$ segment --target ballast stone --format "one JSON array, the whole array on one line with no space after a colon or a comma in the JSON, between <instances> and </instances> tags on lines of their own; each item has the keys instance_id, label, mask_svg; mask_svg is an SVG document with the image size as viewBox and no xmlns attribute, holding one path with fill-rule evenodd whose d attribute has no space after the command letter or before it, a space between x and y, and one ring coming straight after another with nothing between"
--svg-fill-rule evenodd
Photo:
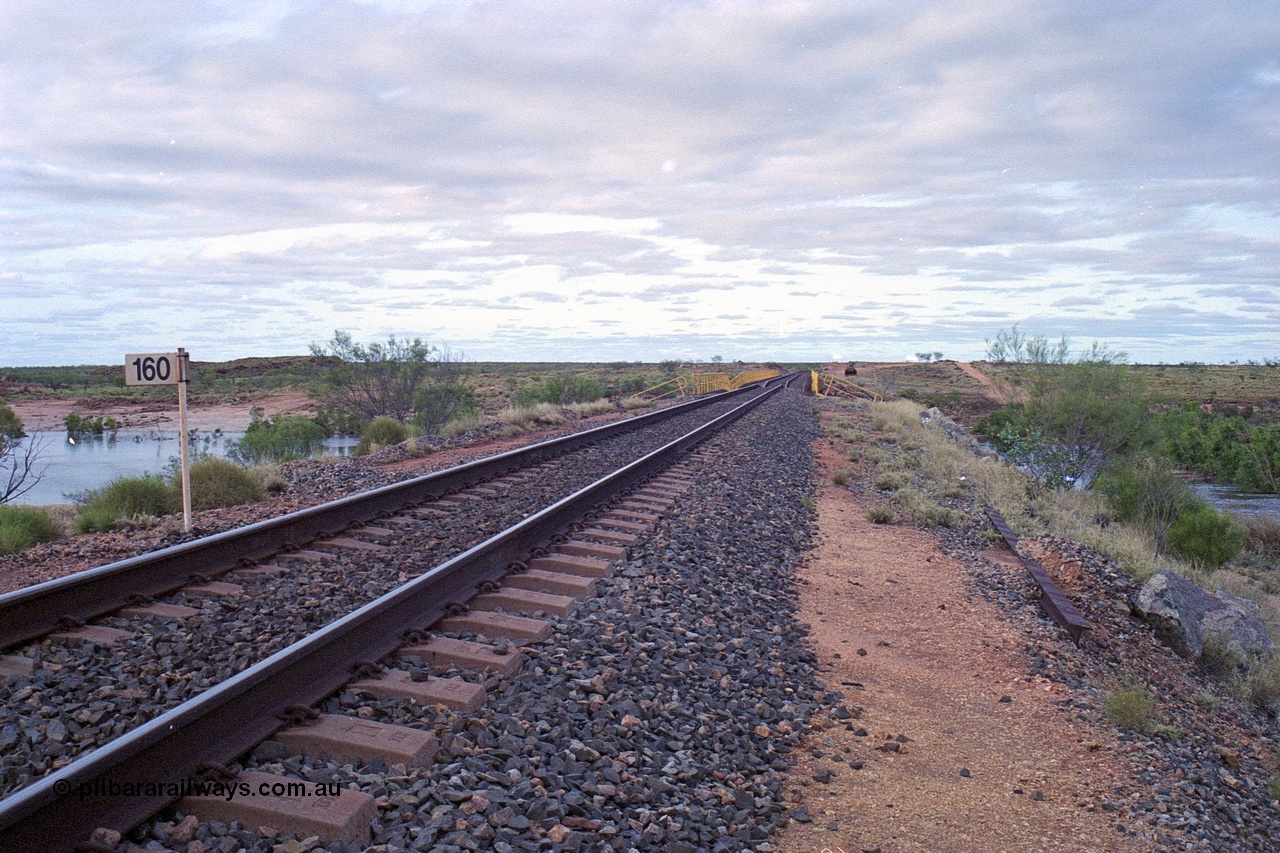
<instances>
[{"instance_id":1,"label":"ballast stone","mask_svg":"<svg viewBox=\"0 0 1280 853\"><path fill-rule=\"evenodd\" d=\"M1273 646L1256 604L1221 590L1211 594L1173 572L1162 570L1151 577L1139 590L1131 603L1133 611L1151 625L1159 638L1181 656L1194 659L1201 655L1206 638L1215 635L1222 637L1228 649L1241 656L1260 657L1270 651Z\"/></svg>"}]
</instances>

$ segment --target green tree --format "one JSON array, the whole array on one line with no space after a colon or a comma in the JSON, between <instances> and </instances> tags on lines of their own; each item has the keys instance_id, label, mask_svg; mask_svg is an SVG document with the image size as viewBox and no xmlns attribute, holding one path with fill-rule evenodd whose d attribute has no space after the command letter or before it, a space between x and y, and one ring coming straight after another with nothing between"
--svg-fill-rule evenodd
<instances>
[{"instance_id":1,"label":"green tree","mask_svg":"<svg viewBox=\"0 0 1280 853\"><path fill-rule=\"evenodd\" d=\"M413 424L426 436L436 436L446 424L456 419L478 415L481 411L479 401L473 391L463 382L446 382L442 381L430 384L422 389L415 395Z\"/></svg>"},{"instance_id":2,"label":"green tree","mask_svg":"<svg viewBox=\"0 0 1280 853\"><path fill-rule=\"evenodd\" d=\"M425 390L464 383L467 371L462 360L446 348L435 347L418 338L401 340L391 335L385 343L360 344L347 332L335 331L333 339L324 345L311 345L312 354L318 357L328 357L333 360L322 378L324 403L336 411L355 416L364 424L380 416L386 416L402 422L409 422L415 414L415 402Z\"/></svg>"},{"instance_id":3,"label":"green tree","mask_svg":"<svg viewBox=\"0 0 1280 853\"><path fill-rule=\"evenodd\" d=\"M1044 484L1087 486L1105 465L1141 445L1149 404L1125 362L1126 354L1095 342L1086 353L1072 361L1066 337L1052 345L1045 336L1028 337L1014 327L988 342L987 359L1013 366L1008 372L1010 384L1018 386L1026 400L1020 414L1008 425L1009 434L1026 437L1024 452L1033 456L1037 451L1045 455L1048 469L1055 473Z\"/></svg>"},{"instance_id":4,"label":"green tree","mask_svg":"<svg viewBox=\"0 0 1280 853\"><path fill-rule=\"evenodd\" d=\"M0 436L16 439L26 437L21 420L11 407L6 404L0 403Z\"/></svg>"},{"instance_id":5,"label":"green tree","mask_svg":"<svg viewBox=\"0 0 1280 853\"><path fill-rule=\"evenodd\" d=\"M1241 488L1272 493L1280 492L1280 424L1273 424L1266 427L1256 427L1250 431L1247 441L1240 452L1233 479Z\"/></svg>"}]
</instances>

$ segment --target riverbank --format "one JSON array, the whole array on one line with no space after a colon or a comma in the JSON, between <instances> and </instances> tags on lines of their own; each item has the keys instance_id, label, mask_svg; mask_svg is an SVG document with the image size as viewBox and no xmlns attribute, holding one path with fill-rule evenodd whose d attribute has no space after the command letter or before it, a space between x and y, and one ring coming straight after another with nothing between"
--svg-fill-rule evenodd
<instances>
[{"instance_id":1,"label":"riverbank","mask_svg":"<svg viewBox=\"0 0 1280 853\"><path fill-rule=\"evenodd\" d=\"M171 402L142 401L85 406L85 401L52 399L14 402L9 404L21 420L26 431L58 430L63 427L66 416L73 413L87 417L112 417L119 421L123 429L177 431L179 417L176 391ZM298 392L283 392L244 402L209 405L188 405L188 428L209 432L220 430L224 432L243 431L249 426L252 409L259 407L268 418L284 414L314 414L314 402L308 395Z\"/></svg>"}]
</instances>

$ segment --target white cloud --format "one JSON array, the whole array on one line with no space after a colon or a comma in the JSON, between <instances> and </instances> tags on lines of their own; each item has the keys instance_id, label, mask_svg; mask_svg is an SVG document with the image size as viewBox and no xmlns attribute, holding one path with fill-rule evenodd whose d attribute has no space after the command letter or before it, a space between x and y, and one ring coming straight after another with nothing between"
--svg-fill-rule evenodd
<instances>
[{"instance_id":1,"label":"white cloud","mask_svg":"<svg viewBox=\"0 0 1280 853\"><path fill-rule=\"evenodd\" d=\"M831 2L617 4L379 0L325 3L10 4L0 9L0 292L6 309L0 363L113 360L147 324L209 347L206 358L301 350L339 326L370 337L399 331L455 341L480 358L634 357L722 349L741 341L818 359L855 334L880 343L888 357L925 348L980 355L983 322L1022 321L1174 360L1240 358L1275 318L1280 209L1275 138L1280 131L1280 94L1274 48L1280 12L1245 3L1172 7L936 2L846 4ZM815 329L807 317L846 317L837 328ZM1133 322L1154 295L1161 310Z\"/></svg>"}]
</instances>

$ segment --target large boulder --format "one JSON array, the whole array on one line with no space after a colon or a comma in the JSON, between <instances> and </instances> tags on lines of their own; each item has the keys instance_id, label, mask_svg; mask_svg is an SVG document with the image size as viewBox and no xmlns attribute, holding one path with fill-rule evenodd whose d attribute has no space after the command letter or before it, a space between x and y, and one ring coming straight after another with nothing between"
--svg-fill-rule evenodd
<instances>
[{"instance_id":1,"label":"large boulder","mask_svg":"<svg viewBox=\"0 0 1280 853\"><path fill-rule=\"evenodd\" d=\"M1193 659L1200 658L1207 637L1215 636L1223 642L1227 650L1239 658L1259 657L1269 652L1273 645L1256 604L1221 590L1212 595L1190 581L1170 571L1162 570L1153 575L1133 597L1132 609L1152 626L1158 636L1181 656Z\"/></svg>"}]
</instances>

